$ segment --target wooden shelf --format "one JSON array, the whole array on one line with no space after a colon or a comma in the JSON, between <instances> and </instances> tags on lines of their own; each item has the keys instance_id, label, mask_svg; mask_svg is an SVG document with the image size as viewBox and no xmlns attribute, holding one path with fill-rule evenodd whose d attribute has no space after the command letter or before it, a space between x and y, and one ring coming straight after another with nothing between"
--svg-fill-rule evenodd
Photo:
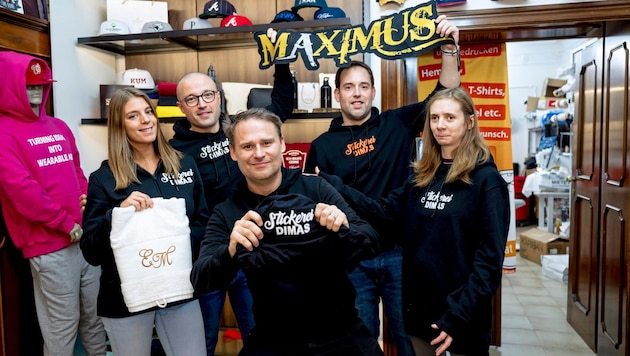
<instances>
[{"instance_id":1,"label":"wooden shelf","mask_svg":"<svg viewBox=\"0 0 630 356\"><path fill-rule=\"evenodd\" d=\"M105 118L85 118L81 119L81 125L100 125L104 126L107 125L107 119ZM175 117L171 118L160 118L160 122L163 123L173 123L178 120L184 118L182 117Z\"/></svg>"},{"instance_id":2,"label":"wooden shelf","mask_svg":"<svg viewBox=\"0 0 630 356\"><path fill-rule=\"evenodd\" d=\"M77 43L83 45L122 55L151 54L158 52L169 52L193 50L198 51L216 50L243 47L252 47L256 44L252 36L253 32L265 31L272 26L275 30L292 29L304 30L327 27L351 26L350 18L334 18L334 19L288 22L232 27L216 27L204 29L180 30L122 35L107 35L77 38Z\"/></svg>"},{"instance_id":3,"label":"wooden shelf","mask_svg":"<svg viewBox=\"0 0 630 356\"><path fill-rule=\"evenodd\" d=\"M340 115L340 111L332 111L330 112L323 112L301 113L293 113L288 116L287 119L305 119L332 118L336 117ZM107 125L107 118L84 118L80 120L82 125ZM165 118L160 118L160 123L173 123L178 120L185 118L183 117L167 117Z\"/></svg>"}]
</instances>

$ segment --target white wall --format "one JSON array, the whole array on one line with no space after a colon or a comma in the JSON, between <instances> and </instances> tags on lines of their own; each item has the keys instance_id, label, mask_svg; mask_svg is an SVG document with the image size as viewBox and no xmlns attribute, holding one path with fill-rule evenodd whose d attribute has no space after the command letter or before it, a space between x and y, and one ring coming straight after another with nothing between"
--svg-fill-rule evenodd
<instances>
[{"instance_id":1,"label":"white wall","mask_svg":"<svg viewBox=\"0 0 630 356\"><path fill-rule=\"evenodd\" d=\"M524 161L528 155L528 129L534 127L535 123L525 118L526 108L525 102L528 96L542 96L543 85L546 78L557 78L561 70L571 64L571 52L587 40L581 39L568 39L564 40L538 41L532 42L515 42L507 44L508 77L509 85L511 126L512 134L513 162L519 163L522 171Z\"/></svg>"},{"instance_id":2,"label":"white wall","mask_svg":"<svg viewBox=\"0 0 630 356\"><path fill-rule=\"evenodd\" d=\"M53 84L55 116L65 121L74 132L81 157L81 163L86 176L99 167L101 162L107 156L106 127L80 124L82 118L96 118L100 116L99 91L99 84L112 84L116 77L117 63L123 59L119 56L76 45L77 38L96 35L101 22L106 19L106 0L65 0L61 1L50 1L50 28L52 51L52 62L53 74L57 82Z\"/></svg>"}]
</instances>

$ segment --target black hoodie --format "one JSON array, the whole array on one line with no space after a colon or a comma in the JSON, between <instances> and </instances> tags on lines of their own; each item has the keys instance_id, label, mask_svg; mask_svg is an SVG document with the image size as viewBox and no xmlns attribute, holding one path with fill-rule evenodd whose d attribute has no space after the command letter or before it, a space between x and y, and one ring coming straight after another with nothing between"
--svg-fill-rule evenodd
<instances>
[{"instance_id":1,"label":"black hoodie","mask_svg":"<svg viewBox=\"0 0 630 356\"><path fill-rule=\"evenodd\" d=\"M226 114L222 113L220 119L220 127L217 133L202 133L191 131L191 126L187 118L176 121L173 127L174 135L169 143L178 150L193 157L201 173L205 190L206 202L210 211L219 203L225 200L233 191L235 186L243 177L235 161L231 159L229 152L229 140L223 132L222 122ZM293 87L288 64L277 64L274 76L274 85L271 95L272 103L266 108L276 114L284 121L292 111Z\"/></svg>"},{"instance_id":2,"label":"black hoodie","mask_svg":"<svg viewBox=\"0 0 630 356\"><path fill-rule=\"evenodd\" d=\"M434 323L453 337L452 352L470 355L488 355L492 312L491 301L501 280L502 266L510 219L509 194L506 183L491 160L478 166L470 173L472 184L466 184L460 181L444 183L449 167L446 163L440 166L433 181L428 187L416 188L412 175L403 186L386 197L375 200L343 184L339 178L325 174L320 175L338 189L356 211L371 222L375 221L404 227L403 262L403 311L406 330L409 334L430 341L438 335L430 326Z\"/></svg>"},{"instance_id":3,"label":"black hoodie","mask_svg":"<svg viewBox=\"0 0 630 356\"><path fill-rule=\"evenodd\" d=\"M349 228L342 227L337 234L330 234L337 239L330 248L330 235L326 239L328 248L322 249L319 243L302 241L306 248L283 253L275 261L291 261L270 267L278 270L274 273L254 273L258 268L244 268L253 297L257 333L276 338L279 332L293 340L320 339L346 332L358 319L355 303L355 290L347 275L347 269L353 267L359 260L374 257L377 250L377 235L371 226L357 216L334 188L320 177L302 175L300 170L289 170L282 168L282 183L276 191L268 197L255 194L249 191L245 180L240 182L234 195L216 207L209 221L199 257L192 267L191 280L198 294L225 288L239 268L247 266L247 257L230 257L228 250L230 234L236 220L240 219L249 210L265 209L270 197L298 194L316 203L334 204L346 214L349 222ZM294 207L298 211L304 204ZM319 254L314 259L313 253ZM261 244L266 243L263 237Z\"/></svg>"}]
</instances>

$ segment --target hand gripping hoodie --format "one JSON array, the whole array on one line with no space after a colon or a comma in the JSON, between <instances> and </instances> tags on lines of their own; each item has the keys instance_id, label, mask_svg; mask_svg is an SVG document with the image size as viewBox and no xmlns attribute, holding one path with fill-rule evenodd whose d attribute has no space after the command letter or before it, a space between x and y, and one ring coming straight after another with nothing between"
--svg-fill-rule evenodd
<instances>
[{"instance_id":1,"label":"hand gripping hoodie","mask_svg":"<svg viewBox=\"0 0 630 356\"><path fill-rule=\"evenodd\" d=\"M80 166L80 160L74 137L69 127L61 120L46 114L45 105L51 90L51 83L44 84L39 115L34 112L29 101L26 89L26 72L32 60L40 66L44 78L52 78L51 70L45 61L31 56L8 51L0 52L0 102L0 170L0 202L9 233L14 243L23 253L26 258L47 254L64 248L71 244L69 234L75 223L81 224L80 195L87 191L87 181Z\"/></svg>"},{"instance_id":2,"label":"hand gripping hoodie","mask_svg":"<svg viewBox=\"0 0 630 356\"><path fill-rule=\"evenodd\" d=\"M418 188L413 182L413 176L401 187L386 197L375 200L343 184L338 177L322 174L320 175L338 189L356 211L370 221L378 221L401 225L404 229L403 260L403 309L406 332L430 342L438 333L430 327L434 323L454 338L449 350L455 353L470 355L488 355L492 312L491 301L501 280L502 266L510 219L509 196L507 185L493 162L477 164L471 175L472 185L459 181L443 183L450 167L446 163L440 166L432 183L428 187Z\"/></svg>"},{"instance_id":3,"label":"hand gripping hoodie","mask_svg":"<svg viewBox=\"0 0 630 356\"><path fill-rule=\"evenodd\" d=\"M279 331L285 337L301 341L312 339L318 340L343 334L359 319L354 305L356 293L346 271L361 260L374 257L377 250L377 235L371 226L359 218L350 208L335 189L319 177L302 175L300 170L289 170L282 168L282 184L277 191L267 197L251 193L247 188L245 180L240 183L234 195L216 207L209 221L199 257L192 267L191 280L197 292L202 293L224 288L240 267L244 269L254 301L253 311L256 322L255 333L276 338ZM229 255L228 246L234 222L250 210L258 211L266 222L262 228L265 233L260 246L252 252L237 248L237 253L233 258ZM350 228L342 227L338 233L331 233L314 221L312 215L316 202L334 204L346 214Z\"/></svg>"},{"instance_id":4,"label":"hand gripping hoodie","mask_svg":"<svg viewBox=\"0 0 630 356\"><path fill-rule=\"evenodd\" d=\"M202 175L204 184L207 205L210 211L219 203L225 200L233 191L236 185L243 177L236 162L231 159L229 149L229 140L223 132L222 123L225 114L221 114L219 131L215 133L202 133L189 130L191 126L187 118L176 121L173 127L174 135L169 143L176 149L193 157ZM274 76L274 86L271 94L272 104L266 108L285 121L292 110L292 98L293 88L288 64L276 65L276 72Z\"/></svg>"}]
</instances>

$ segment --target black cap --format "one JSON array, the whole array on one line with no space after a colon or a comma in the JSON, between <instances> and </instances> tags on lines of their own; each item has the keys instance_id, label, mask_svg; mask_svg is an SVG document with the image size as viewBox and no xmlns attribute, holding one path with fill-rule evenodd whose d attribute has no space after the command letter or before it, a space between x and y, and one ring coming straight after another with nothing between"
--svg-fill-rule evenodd
<instances>
[{"instance_id":1,"label":"black cap","mask_svg":"<svg viewBox=\"0 0 630 356\"><path fill-rule=\"evenodd\" d=\"M298 14L297 13L290 10L283 10L277 14L271 22L272 23L285 22L304 21L304 19Z\"/></svg>"}]
</instances>

